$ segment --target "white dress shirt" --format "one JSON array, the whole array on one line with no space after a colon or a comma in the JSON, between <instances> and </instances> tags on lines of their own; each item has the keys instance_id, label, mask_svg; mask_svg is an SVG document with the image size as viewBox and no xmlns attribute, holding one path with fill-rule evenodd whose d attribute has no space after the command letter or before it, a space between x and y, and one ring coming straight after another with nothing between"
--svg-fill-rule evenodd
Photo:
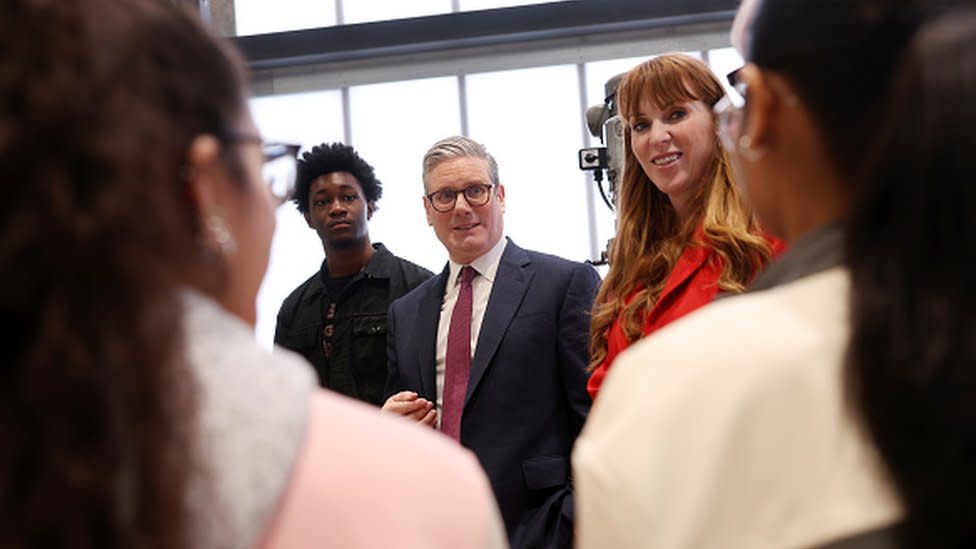
<instances>
[{"instance_id":1,"label":"white dress shirt","mask_svg":"<svg viewBox=\"0 0 976 549\"><path fill-rule=\"evenodd\" d=\"M479 274L472 281L472 299L471 340L470 349L473 358L482 323L500 261L508 240L503 235L490 250L469 264ZM460 272L462 267L466 266L449 260L449 276L441 309L437 335L436 360L436 405L438 410L442 410L447 346L451 317L460 289ZM438 411L437 424L439 430L441 417Z\"/></svg>"}]
</instances>

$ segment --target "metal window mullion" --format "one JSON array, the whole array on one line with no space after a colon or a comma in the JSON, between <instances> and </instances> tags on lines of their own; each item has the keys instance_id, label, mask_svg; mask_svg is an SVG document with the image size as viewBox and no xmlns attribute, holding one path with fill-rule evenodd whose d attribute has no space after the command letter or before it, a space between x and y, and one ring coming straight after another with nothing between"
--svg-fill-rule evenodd
<instances>
[{"instance_id":1,"label":"metal window mullion","mask_svg":"<svg viewBox=\"0 0 976 549\"><path fill-rule=\"evenodd\" d=\"M462 136L469 137L468 99L467 95L466 75L460 73L457 77L458 81L459 109L461 132Z\"/></svg>"},{"instance_id":2,"label":"metal window mullion","mask_svg":"<svg viewBox=\"0 0 976 549\"><path fill-rule=\"evenodd\" d=\"M347 145L352 146L352 132L351 113L350 88L345 86L341 88L341 97L343 116L343 129L344 143Z\"/></svg>"}]
</instances>

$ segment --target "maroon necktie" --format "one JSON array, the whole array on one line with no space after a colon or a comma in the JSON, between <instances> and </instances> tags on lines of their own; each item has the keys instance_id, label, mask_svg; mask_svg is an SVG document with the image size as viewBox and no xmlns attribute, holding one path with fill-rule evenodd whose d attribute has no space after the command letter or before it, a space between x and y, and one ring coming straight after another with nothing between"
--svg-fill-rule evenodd
<instances>
[{"instance_id":1,"label":"maroon necktie","mask_svg":"<svg viewBox=\"0 0 976 549\"><path fill-rule=\"evenodd\" d=\"M461 270L460 290L452 313L448 336L445 364L445 375L441 424L441 431L456 440L460 440L461 419L470 371L471 351L470 347L471 335L472 295L472 280L478 273L469 266L464 266Z\"/></svg>"}]
</instances>

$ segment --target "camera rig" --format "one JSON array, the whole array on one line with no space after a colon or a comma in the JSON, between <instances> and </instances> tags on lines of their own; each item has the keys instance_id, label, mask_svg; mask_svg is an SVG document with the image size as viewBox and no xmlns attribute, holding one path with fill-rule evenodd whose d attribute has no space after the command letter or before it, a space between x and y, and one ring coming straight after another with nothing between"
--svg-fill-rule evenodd
<instances>
[{"instance_id":1,"label":"camera rig","mask_svg":"<svg viewBox=\"0 0 976 549\"><path fill-rule=\"evenodd\" d=\"M591 106L586 111L585 118L591 135L600 139L602 146L583 148L578 151L579 169L591 171L600 191L601 196L608 207L612 210L616 209L617 186L623 170L624 127L617 110L616 92L623 74L618 74L609 79L604 86L605 93L603 104ZM608 189L603 187L604 169L607 173Z\"/></svg>"},{"instance_id":2,"label":"camera rig","mask_svg":"<svg viewBox=\"0 0 976 549\"><path fill-rule=\"evenodd\" d=\"M604 104L589 107L584 115L591 135L600 138L602 146L583 148L578 151L579 169L591 171L605 203L612 211L616 211L618 183L623 172L624 146L624 128L623 121L618 113L616 95L619 84L625 73L621 73L610 78L604 85ZM608 243L599 260L589 262L594 265L609 265L609 251L613 242L612 238ZM607 172L608 190L603 187L604 171Z\"/></svg>"}]
</instances>

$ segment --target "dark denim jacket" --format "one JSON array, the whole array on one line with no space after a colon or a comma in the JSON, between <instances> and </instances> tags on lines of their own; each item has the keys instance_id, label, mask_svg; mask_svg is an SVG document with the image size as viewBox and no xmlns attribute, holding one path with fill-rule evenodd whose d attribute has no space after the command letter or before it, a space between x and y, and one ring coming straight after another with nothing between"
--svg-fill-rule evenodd
<instances>
[{"instance_id":1,"label":"dark denim jacket","mask_svg":"<svg viewBox=\"0 0 976 549\"><path fill-rule=\"evenodd\" d=\"M327 271L327 264L324 260L320 271L304 282L285 299L278 313L274 343L303 355L313 366L322 386L366 402L381 405L387 372L386 343L386 316L390 303L408 292L432 276L431 272L410 262L395 256L381 244L374 244L374 254L364 269L353 278L339 295L330 297L322 278ZM325 313L334 300L336 307L331 360L326 361L323 345L323 333Z\"/></svg>"}]
</instances>

